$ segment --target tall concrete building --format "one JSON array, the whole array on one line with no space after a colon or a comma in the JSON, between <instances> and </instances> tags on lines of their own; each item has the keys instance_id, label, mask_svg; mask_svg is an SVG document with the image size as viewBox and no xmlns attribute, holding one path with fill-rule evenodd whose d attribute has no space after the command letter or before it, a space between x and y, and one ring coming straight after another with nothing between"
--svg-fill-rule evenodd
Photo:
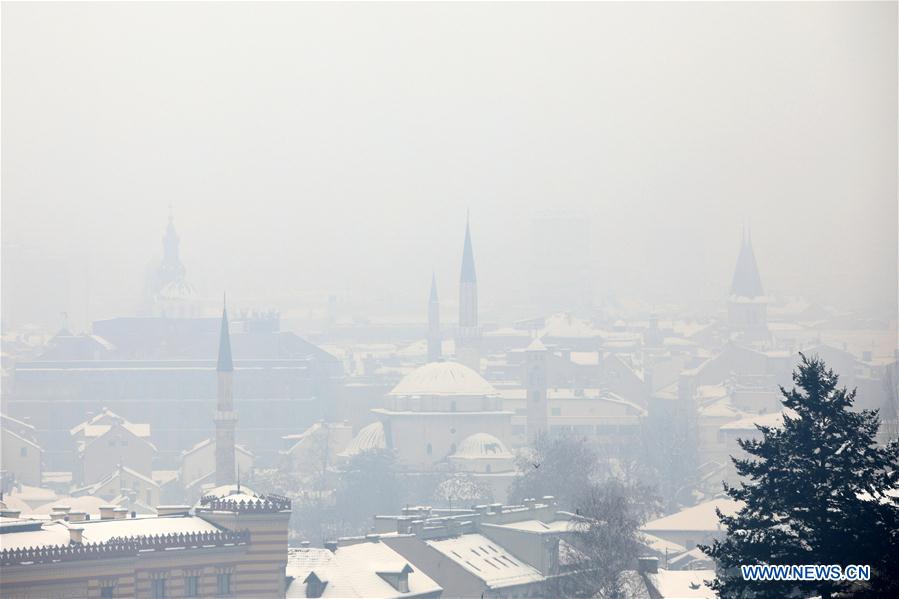
<instances>
[{"instance_id":1,"label":"tall concrete building","mask_svg":"<svg viewBox=\"0 0 899 599\"><path fill-rule=\"evenodd\" d=\"M430 292L428 308L428 325L427 342L428 362L432 362L439 361L442 356L442 342L440 328L439 303L436 280L436 275L432 274L432 278Z\"/></svg>"},{"instance_id":2,"label":"tall concrete building","mask_svg":"<svg viewBox=\"0 0 899 599\"><path fill-rule=\"evenodd\" d=\"M548 414L549 410L547 395L547 349L539 339L535 339L533 343L527 348L525 361L527 394L527 434L528 442L532 443L542 434L548 430Z\"/></svg>"},{"instance_id":3,"label":"tall concrete building","mask_svg":"<svg viewBox=\"0 0 899 599\"><path fill-rule=\"evenodd\" d=\"M216 485L227 485L235 482L235 432L237 420L237 414L234 409L233 392L233 365L231 351L229 325L226 306L223 307L217 366L218 395L215 415L216 437Z\"/></svg>"},{"instance_id":4,"label":"tall concrete building","mask_svg":"<svg viewBox=\"0 0 899 599\"><path fill-rule=\"evenodd\" d=\"M476 371L480 371L480 334L478 320L478 305L477 280L470 231L470 224L467 219L460 277L459 300L459 312L458 335L456 345L457 360L461 363Z\"/></svg>"}]
</instances>

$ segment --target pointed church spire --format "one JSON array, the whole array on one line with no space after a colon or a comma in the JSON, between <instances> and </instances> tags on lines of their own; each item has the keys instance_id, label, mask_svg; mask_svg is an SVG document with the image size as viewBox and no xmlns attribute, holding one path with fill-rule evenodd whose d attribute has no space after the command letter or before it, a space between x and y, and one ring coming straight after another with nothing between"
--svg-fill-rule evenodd
<instances>
[{"instance_id":1,"label":"pointed church spire","mask_svg":"<svg viewBox=\"0 0 899 599\"><path fill-rule=\"evenodd\" d=\"M753 298L763 296L764 292L751 240L751 229L745 228L738 258L731 285L731 295L748 298Z\"/></svg>"},{"instance_id":2,"label":"pointed church spire","mask_svg":"<svg viewBox=\"0 0 899 599\"><path fill-rule=\"evenodd\" d=\"M461 271L460 281L475 283L477 282L471 239L469 218L467 214L462 266Z\"/></svg>"},{"instance_id":3,"label":"pointed church spire","mask_svg":"<svg viewBox=\"0 0 899 599\"><path fill-rule=\"evenodd\" d=\"M230 339L229 325L225 300L223 298L223 308L220 333L217 368L217 372L233 372L233 367Z\"/></svg>"}]
</instances>

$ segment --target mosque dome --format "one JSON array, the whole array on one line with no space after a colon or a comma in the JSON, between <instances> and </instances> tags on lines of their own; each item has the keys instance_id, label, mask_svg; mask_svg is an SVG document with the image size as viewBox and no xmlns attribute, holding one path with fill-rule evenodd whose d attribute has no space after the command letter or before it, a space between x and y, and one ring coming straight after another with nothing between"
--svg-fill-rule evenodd
<instances>
[{"instance_id":1,"label":"mosque dome","mask_svg":"<svg viewBox=\"0 0 899 599\"><path fill-rule=\"evenodd\" d=\"M483 396L498 396L496 389L479 374L470 368L457 362L445 361L441 362L432 362L418 368L406 376L387 394L396 397L425 396L460 397Z\"/></svg>"},{"instance_id":2,"label":"mosque dome","mask_svg":"<svg viewBox=\"0 0 899 599\"><path fill-rule=\"evenodd\" d=\"M386 449L386 439L383 424L379 421L363 427L359 432L339 455L342 457L351 457L368 450Z\"/></svg>"},{"instance_id":3,"label":"mosque dome","mask_svg":"<svg viewBox=\"0 0 899 599\"><path fill-rule=\"evenodd\" d=\"M497 437L486 433L476 433L465 438L458 446L457 450L451 457L455 459L514 459L513 455Z\"/></svg>"}]
</instances>

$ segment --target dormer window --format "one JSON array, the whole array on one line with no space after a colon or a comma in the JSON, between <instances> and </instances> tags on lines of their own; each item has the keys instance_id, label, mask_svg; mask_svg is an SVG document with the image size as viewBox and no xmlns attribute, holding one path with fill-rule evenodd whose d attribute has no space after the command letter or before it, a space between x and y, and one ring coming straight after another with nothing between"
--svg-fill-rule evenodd
<instances>
[{"instance_id":1,"label":"dormer window","mask_svg":"<svg viewBox=\"0 0 899 599\"><path fill-rule=\"evenodd\" d=\"M397 591L401 593L405 593L409 592L409 587L408 574L414 571L407 562L403 567L397 570L384 570L375 572L387 582Z\"/></svg>"},{"instance_id":2,"label":"dormer window","mask_svg":"<svg viewBox=\"0 0 899 599\"><path fill-rule=\"evenodd\" d=\"M323 594L328 582L329 581L321 579L314 571L311 571L304 581L306 585L306 597L311 599L316 598L320 598Z\"/></svg>"}]
</instances>

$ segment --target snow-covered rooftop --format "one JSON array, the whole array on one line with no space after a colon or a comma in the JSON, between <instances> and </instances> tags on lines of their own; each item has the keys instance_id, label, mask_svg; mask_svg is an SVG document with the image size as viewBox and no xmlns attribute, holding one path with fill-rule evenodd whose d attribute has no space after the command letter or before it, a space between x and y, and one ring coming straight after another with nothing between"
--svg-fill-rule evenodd
<instances>
[{"instance_id":1,"label":"snow-covered rooftop","mask_svg":"<svg viewBox=\"0 0 899 599\"><path fill-rule=\"evenodd\" d=\"M429 577L411 566L402 556L382 542L364 542L340 547L334 552L319 548L308 548L290 549L288 555L287 574L294 578L287 590L287 598L307 598L305 580L311 572L327 583L321 598L351 598L362 597L374 599L402 596L415 596L432 593L437 594L443 589ZM409 592L398 592L380 573L397 573L405 567L409 567L408 580Z\"/></svg>"},{"instance_id":2,"label":"snow-covered rooftop","mask_svg":"<svg viewBox=\"0 0 899 599\"><path fill-rule=\"evenodd\" d=\"M650 533L666 531L717 531L721 529L719 519L716 513L716 509L720 509L725 515L733 515L739 508L739 504L733 500L726 498L719 498L690 507L673 514L648 522L640 529L645 532Z\"/></svg>"},{"instance_id":3,"label":"snow-covered rooftop","mask_svg":"<svg viewBox=\"0 0 899 599\"><path fill-rule=\"evenodd\" d=\"M470 368L456 362L432 362L416 369L404 377L388 394L394 396L497 396L497 390L479 374Z\"/></svg>"},{"instance_id":4,"label":"snow-covered rooftop","mask_svg":"<svg viewBox=\"0 0 899 599\"><path fill-rule=\"evenodd\" d=\"M470 573L484 581L491 588L505 587L535 582L544 579L539 571L515 557L489 539L479 534L465 534L460 536L445 539L425 541L427 544L458 564Z\"/></svg>"}]
</instances>

